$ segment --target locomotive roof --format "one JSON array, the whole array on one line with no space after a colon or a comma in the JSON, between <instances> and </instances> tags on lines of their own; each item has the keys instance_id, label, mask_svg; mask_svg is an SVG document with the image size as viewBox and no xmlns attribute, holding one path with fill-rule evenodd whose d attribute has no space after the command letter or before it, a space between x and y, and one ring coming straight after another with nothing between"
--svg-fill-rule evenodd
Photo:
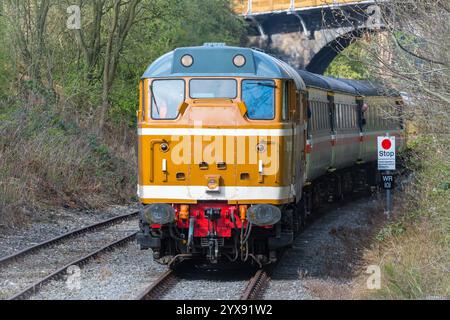
<instances>
[{"instance_id":1,"label":"locomotive roof","mask_svg":"<svg viewBox=\"0 0 450 320\"><path fill-rule=\"evenodd\" d=\"M296 70L283 61L261 51L249 48L233 47L222 44L207 44L200 46L178 48L162 56L152 63L143 74L142 78L191 77L189 76L216 77L244 77L286 79L294 79L298 90L305 90L307 86L330 91L352 95L367 96L399 96L399 93L387 88L381 84L367 81L334 78L316 74L303 70ZM233 58L239 54L244 56L246 61L245 66L239 67L234 65ZM186 67L181 64L181 58L187 54L192 56L194 62L190 67Z\"/></svg>"},{"instance_id":2,"label":"locomotive roof","mask_svg":"<svg viewBox=\"0 0 450 320\"><path fill-rule=\"evenodd\" d=\"M303 90L306 88L304 83L296 71L286 63L272 56L258 50L247 48L234 47L223 45L212 45L206 44L203 46L178 48L164 55L151 64L141 78L182 77L186 76L245 77L285 79L294 79L296 83L298 90ZM247 61L244 66L238 67L233 64L233 58L239 54L243 55ZM192 55L194 62L191 67L186 67L181 64L181 58L187 54Z\"/></svg>"}]
</instances>

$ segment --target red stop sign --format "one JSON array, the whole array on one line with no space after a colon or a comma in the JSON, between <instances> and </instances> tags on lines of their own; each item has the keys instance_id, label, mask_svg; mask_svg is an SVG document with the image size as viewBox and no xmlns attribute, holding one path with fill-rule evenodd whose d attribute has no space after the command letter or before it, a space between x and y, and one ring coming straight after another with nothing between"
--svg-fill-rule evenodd
<instances>
[{"instance_id":1,"label":"red stop sign","mask_svg":"<svg viewBox=\"0 0 450 320\"><path fill-rule=\"evenodd\" d=\"M390 149L392 145L391 141L388 139L384 139L381 144L382 148L386 150Z\"/></svg>"}]
</instances>

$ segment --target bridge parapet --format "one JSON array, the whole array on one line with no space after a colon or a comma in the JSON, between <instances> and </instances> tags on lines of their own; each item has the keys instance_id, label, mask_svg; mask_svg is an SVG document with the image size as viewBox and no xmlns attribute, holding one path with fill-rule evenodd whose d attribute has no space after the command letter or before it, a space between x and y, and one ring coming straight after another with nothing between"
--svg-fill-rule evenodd
<instances>
[{"instance_id":1,"label":"bridge parapet","mask_svg":"<svg viewBox=\"0 0 450 320\"><path fill-rule=\"evenodd\" d=\"M376 1L358 0L232 0L233 9L236 14L245 15L243 16L273 13L279 12L302 11L326 7L338 7L343 5L347 5L369 3L373 3Z\"/></svg>"}]
</instances>

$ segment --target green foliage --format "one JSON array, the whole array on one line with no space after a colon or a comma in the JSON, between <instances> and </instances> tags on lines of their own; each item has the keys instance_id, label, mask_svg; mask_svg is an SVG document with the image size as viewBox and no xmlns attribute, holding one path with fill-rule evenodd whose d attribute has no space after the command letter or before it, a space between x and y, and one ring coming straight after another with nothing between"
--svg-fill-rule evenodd
<instances>
[{"instance_id":1,"label":"green foliage","mask_svg":"<svg viewBox=\"0 0 450 320\"><path fill-rule=\"evenodd\" d=\"M6 99L10 90L10 88L12 77L12 67L10 63L10 59L8 50L8 46L2 45L0 47L0 100ZM3 17L4 16L0 15L0 43L5 44L4 40L6 36L5 26L5 22Z\"/></svg>"},{"instance_id":2,"label":"green foliage","mask_svg":"<svg viewBox=\"0 0 450 320\"><path fill-rule=\"evenodd\" d=\"M15 66L20 70L16 78L27 78L37 74L41 78L23 82L26 90L31 89L37 91L51 83L57 95L69 102L74 109L74 113L83 117L93 117L102 103L102 91L103 75L106 52L106 43L111 31L113 0L107 0L104 6L99 38L100 44L97 52L90 40L95 39L95 21L99 21L94 15L94 2L85 2L82 6L82 35L89 52L95 55L94 59L87 59L76 31L67 29L65 23L68 16L66 10L68 6L74 4L69 0L62 0L58 2L52 2L46 21L46 31L43 36L43 51L38 54L34 47L37 43L34 38L23 43L17 35L28 32L21 23L15 24L15 20L22 19L35 28L36 5L42 5L43 1L38 1L34 4L9 2L4 6L11 13L8 22L0 20L0 38L5 37L5 46L0 47L0 89L11 83L10 73L5 71ZM199 45L205 42L225 42L232 45L238 45L245 30L243 19L233 15L228 0L140 0L138 6L138 15L124 42L108 98L110 105L108 112L109 118L114 124L125 123L131 127L135 126L135 113L138 107L138 85L140 77L149 64L163 54L177 47ZM124 18L128 3L124 1L120 19ZM9 47L14 47L14 54L4 51ZM9 23L11 30L6 31L1 27ZM26 50L31 50L32 57L27 57ZM45 61L35 61L30 68L30 61L41 60L45 57ZM25 15L26 7L31 11L30 15ZM41 70L29 73L38 66ZM30 33L37 35L34 29ZM0 95L6 90L0 90ZM88 65L89 60L93 65Z\"/></svg>"},{"instance_id":3,"label":"green foliage","mask_svg":"<svg viewBox=\"0 0 450 320\"><path fill-rule=\"evenodd\" d=\"M45 2L40 0L35 2L13 1L1 2L9 12L0 16L0 142L0 224L16 224L16 218L24 216L24 210L39 208L47 204L80 207L92 207L134 199L136 184L136 168L132 140L139 100L138 87L140 78L148 65L163 54L177 47L199 45L205 42L225 42L231 45L239 44L245 31L243 19L232 15L229 0L141 0L137 11L139 15L125 40L108 98L109 102L107 133L101 138L97 137L98 115L102 100L102 86L106 52L106 41L111 30L113 0L106 0L100 30L101 44L91 66L80 45L77 31L66 29L67 7L74 4L72 0L51 1L44 31L40 37L36 31L38 24L35 19L43 12L36 9ZM93 1L84 1L82 8L82 32L88 48L93 49L91 43L95 22ZM130 2L122 1L121 21Z\"/></svg>"},{"instance_id":4,"label":"green foliage","mask_svg":"<svg viewBox=\"0 0 450 320\"><path fill-rule=\"evenodd\" d=\"M325 75L339 78L356 79L365 79L370 78L370 74L368 74L367 70L361 57L362 52L362 48L359 42L355 42L344 50L337 56L326 70Z\"/></svg>"},{"instance_id":5,"label":"green foliage","mask_svg":"<svg viewBox=\"0 0 450 320\"><path fill-rule=\"evenodd\" d=\"M404 224L400 221L399 221L389 224L380 230L378 234L376 235L376 239L379 241L383 241L388 238L391 237L395 236L399 236L405 232L405 228Z\"/></svg>"},{"instance_id":6,"label":"green foliage","mask_svg":"<svg viewBox=\"0 0 450 320\"><path fill-rule=\"evenodd\" d=\"M110 96L111 105L109 116L115 123L125 121L132 127L135 126L135 113L138 107L138 85L139 79L148 65L160 56L178 47L201 45L206 42L224 42L230 45L238 45L245 31L244 21L231 13L229 0L183 0L163 1L146 0L143 5L152 9L152 18L137 24L127 40L127 45L124 51L124 58L118 69L117 78Z\"/></svg>"}]
</instances>

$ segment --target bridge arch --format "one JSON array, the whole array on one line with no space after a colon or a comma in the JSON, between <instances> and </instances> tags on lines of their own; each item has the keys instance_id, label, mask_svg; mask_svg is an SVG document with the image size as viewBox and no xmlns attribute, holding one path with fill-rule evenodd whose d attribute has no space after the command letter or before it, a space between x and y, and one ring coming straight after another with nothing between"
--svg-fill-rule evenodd
<instances>
[{"instance_id":1,"label":"bridge arch","mask_svg":"<svg viewBox=\"0 0 450 320\"><path fill-rule=\"evenodd\" d=\"M325 72L328 67L340 52L364 34L383 30L381 15L381 9L374 0L356 0L352 2L345 0L339 0L333 1L333 5L320 5L316 2L310 1L311 7L305 6L306 2L291 0L280 1L276 7L270 6L265 2L257 0L246 0L246 6L241 5L244 18L249 22L248 46L257 47L284 60L294 67L321 74Z\"/></svg>"},{"instance_id":2,"label":"bridge arch","mask_svg":"<svg viewBox=\"0 0 450 320\"><path fill-rule=\"evenodd\" d=\"M319 74L323 74L327 69L335 58L346 48L353 43L359 39L361 39L363 35L368 33L371 34L381 31L381 29L369 28L359 28L340 35L333 39L327 44L321 48L318 52L313 55L309 63L307 64L305 69L308 71Z\"/></svg>"}]
</instances>

